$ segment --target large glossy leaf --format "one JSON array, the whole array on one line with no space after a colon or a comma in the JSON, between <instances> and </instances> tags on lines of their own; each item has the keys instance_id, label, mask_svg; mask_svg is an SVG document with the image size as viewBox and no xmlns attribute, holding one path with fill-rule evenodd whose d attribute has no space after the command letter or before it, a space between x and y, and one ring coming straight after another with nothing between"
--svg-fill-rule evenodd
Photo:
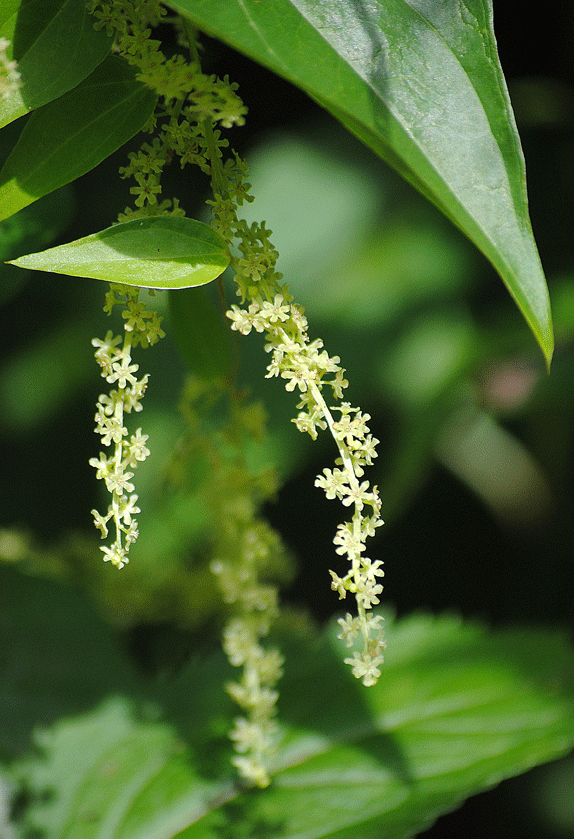
<instances>
[{"instance_id":1,"label":"large glossy leaf","mask_svg":"<svg viewBox=\"0 0 574 839\"><path fill-rule=\"evenodd\" d=\"M0 36L11 42L6 55L17 62L20 75L21 87L6 98L0 99L0 128L31 110L58 98L81 82L103 61L111 46L112 38L106 34L105 29L95 30L94 25L95 19L87 11L85 0L4 0L0 5Z\"/></svg>"},{"instance_id":2,"label":"large glossy leaf","mask_svg":"<svg viewBox=\"0 0 574 839\"><path fill-rule=\"evenodd\" d=\"M0 173L0 220L7 218L39 198L88 172L132 137L145 125L155 108L156 95L135 79L136 71L120 58L111 55L103 62L78 86L54 101L40 108L31 115L16 145Z\"/></svg>"},{"instance_id":3,"label":"large glossy leaf","mask_svg":"<svg viewBox=\"0 0 574 839\"><path fill-rule=\"evenodd\" d=\"M137 219L116 225L73 242L16 259L12 264L29 269L97 279L134 286L161 289L176 289L203 285L218 277L225 269L229 261L225 243L215 231L203 223L192 219L170 216L157 216Z\"/></svg>"},{"instance_id":4,"label":"large glossy leaf","mask_svg":"<svg viewBox=\"0 0 574 839\"><path fill-rule=\"evenodd\" d=\"M526 197L524 161L493 35L491 0L447 0L438 4L435 0L277 0L229 0L216 4L208 0L176 0L169 4L190 18L197 27L226 42L301 87L435 203L478 246L497 269L533 331L549 362L554 347L547 289L531 228Z\"/></svg>"},{"instance_id":5,"label":"large glossy leaf","mask_svg":"<svg viewBox=\"0 0 574 839\"><path fill-rule=\"evenodd\" d=\"M364 689L340 662L345 654L333 628L320 643L312 639L284 644L288 667L281 685L282 738L274 765L272 786L265 791L242 790L233 782L224 735L232 711L220 687L229 670L219 656L194 661L171 682L148 690L148 700L138 714L130 701L116 700L84 715L63 720L39 738L43 754L19 763L17 770L33 797L26 823L50 839L97 839L105 835L118 839L219 839L223 836L255 836L316 839L400 839L410 837L470 795L567 751L574 741L574 651L559 634L523 629L489 633L478 624L465 624L453 617L433 618L419 615L397 623L387 619L388 652L383 677L375 688Z\"/></svg>"}]
</instances>

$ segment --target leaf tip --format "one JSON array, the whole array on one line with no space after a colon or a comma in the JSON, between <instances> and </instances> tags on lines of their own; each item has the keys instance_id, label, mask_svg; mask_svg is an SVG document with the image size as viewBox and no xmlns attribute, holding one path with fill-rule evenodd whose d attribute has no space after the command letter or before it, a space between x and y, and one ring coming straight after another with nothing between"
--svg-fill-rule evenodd
<instances>
[{"instance_id":1,"label":"leaf tip","mask_svg":"<svg viewBox=\"0 0 574 839\"><path fill-rule=\"evenodd\" d=\"M551 319L549 318L547 326L543 329L535 331L535 336L542 351L546 365L547 374L550 374L551 365L555 346L553 328Z\"/></svg>"}]
</instances>

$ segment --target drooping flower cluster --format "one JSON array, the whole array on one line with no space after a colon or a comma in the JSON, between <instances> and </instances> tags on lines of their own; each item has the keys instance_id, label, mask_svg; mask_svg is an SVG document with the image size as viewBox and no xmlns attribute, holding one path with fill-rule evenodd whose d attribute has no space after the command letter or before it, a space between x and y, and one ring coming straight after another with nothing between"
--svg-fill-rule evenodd
<instances>
[{"instance_id":1,"label":"drooping flower cluster","mask_svg":"<svg viewBox=\"0 0 574 839\"><path fill-rule=\"evenodd\" d=\"M202 490L214 527L213 557L210 565L230 614L223 632L223 646L231 664L242 669L241 677L225 686L244 713L236 718L230 735L238 754L232 759L243 780L263 788L270 783L268 763L277 741L277 726L274 720L278 695L275 685L282 675L283 658L276 648L263 646L263 642L278 614L278 591L273 579L284 574L286 565L285 550L278 535L260 515L260 505L275 494L277 487L276 471L268 467L258 469L248 466L245 455L246 443L261 439L265 432L265 416L260 406L248 403L225 385L190 379L186 385L182 408L187 422L187 456L196 465L204 460L210 464ZM226 418L215 426L209 423L202 400L217 398L218 415Z\"/></svg>"},{"instance_id":2,"label":"drooping flower cluster","mask_svg":"<svg viewBox=\"0 0 574 839\"><path fill-rule=\"evenodd\" d=\"M108 535L108 522L112 522L115 529L115 538L111 546L101 546L105 560L120 568L127 564L130 545L138 538L136 515L141 511L137 506L138 495L134 493L133 470L150 454L147 445L148 435L144 435L140 427L131 436L124 424L124 414L142 411L141 400L147 387L148 374L137 380L138 365L132 362L131 349L139 344L145 347L155 343L165 334L161 328L161 320L155 312L147 311L145 303L139 300L139 289L112 284L106 298L105 311L110 314L115 305L123 303L115 296L125 297L124 324L124 336L114 336L110 329L104 339L93 339L92 343L96 348L95 357L102 370L101 376L110 384L118 385L108 393L100 395L97 405L95 432L101 435L102 446L114 448L110 455L101 452L98 458L91 458L89 462L96 470L96 477L104 481L112 500L105 515L93 510L94 523L105 539Z\"/></svg>"},{"instance_id":3,"label":"drooping flower cluster","mask_svg":"<svg viewBox=\"0 0 574 839\"><path fill-rule=\"evenodd\" d=\"M243 124L246 109L236 93L237 85L202 74L194 33L184 18L180 21L182 41L186 41L192 58L188 64L180 55L167 60L150 34L164 12L158 0L88 0L98 26L116 34L116 49L138 68L138 77L159 93L160 106L144 130L158 134L130 157L120 175L134 178L135 210L127 208L120 221L143 215L183 214L176 200L162 200L161 175L167 163L177 156L181 165L194 164L211 177L213 192L213 226L228 241L240 302L227 312L232 329L245 335L254 330L267 336L266 350L271 356L266 376L283 378L287 390L298 393L296 427L316 439L319 431L329 429L339 451L334 469L325 469L315 483L353 512L349 520L340 525L334 540L337 554L346 558L350 567L343 577L331 571L332 587L342 599L349 591L357 601L357 615L341 618L341 636L351 648L358 639L361 647L345 660L366 686L376 684L385 647L380 618L371 611L378 604L383 573L380 562L365 558L366 540L382 524L378 491L363 479L364 467L373 463L377 441L369 432L368 416L341 399L348 384L338 357L329 356L320 340L310 341L304 310L296 304L275 268L278 256L265 223L249 225L238 217L238 207L251 200L246 165L236 153L225 156L228 143L219 129ZM223 646L232 664L242 668L242 676L227 689L242 710L231 734L237 753L234 762L244 780L263 787L269 783L269 758L276 735L274 716L282 659L278 651L261 646L278 611L277 588L269 582L268 562L279 553L274 532L256 516L257 503L264 495L246 474L238 456L231 467L210 453L208 460L214 491L207 506L218 511L212 567L224 599L233 610L223 634ZM156 340L161 330L140 311L140 316L128 321L123 346L110 332L104 342L95 343L106 381L118 384L118 391L99 399L97 421L104 445L115 444L114 455L91 460L113 495L107 516L93 515L104 536L111 518L116 526L116 541L104 554L120 568L127 560L127 550L137 535L131 470L147 451L141 429L128 440L122 414L140 408L138 388L146 389L147 376L138 382L130 355L135 336L150 329ZM239 415L236 410L233 433L223 435L228 452L235 445Z\"/></svg>"},{"instance_id":4,"label":"drooping flower cluster","mask_svg":"<svg viewBox=\"0 0 574 839\"><path fill-rule=\"evenodd\" d=\"M363 479L365 465L372 465L378 441L372 435L367 424L370 417L346 401L330 407L322 391L326 386L335 400L340 400L348 384L338 356L328 356L320 339L310 341L304 310L295 304L286 286L281 284L282 275L275 271L277 253L270 241L271 232L262 224L249 225L237 217L235 206L242 202L228 198L230 194L245 196L241 187L247 169L237 158L223 169L230 187L226 196L214 195L215 226L222 235L239 240L238 249L242 256L231 257L242 306L232 305L227 314L234 330L246 335L253 330L267 335L266 351L272 354L266 377L282 377L288 390L299 394L298 413L293 420L299 430L316 439L319 430L329 429L338 448L337 468L324 470L314 483L325 490L328 498L336 498L354 511L351 520L340 525L334 540L338 554L347 558L349 569L343 577L331 571L333 589L344 599L348 591L356 597L357 615L348 614L340 621L342 638L350 648L358 641L361 647L345 660L352 668L353 674L367 686L375 685L379 677L385 645L380 616L373 616L372 610L380 601L383 572L381 562L364 557L367 537L372 536L383 523L380 515L381 503L376 489Z\"/></svg>"},{"instance_id":5,"label":"drooping flower cluster","mask_svg":"<svg viewBox=\"0 0 574 839\"><path fill-rule=\"evenodd\" d=\"M3 37L0 37L0 100L6 100L22 86L21 77L18 68L17 62L8 58L7 51L12 42Z\"/></svg>"},{"instance_id":6,"label":"drooping flower cluster","mask_svg":"<svg viewBox=\"0 0 574 839\"><path fill-rule=\"evenodd\" d=\"M222 499L221 521L225 523L225 530L216 547L217 554L211 564L211 569L218 581L225 602L232 606L234 612L223 631L223 648L232 665L242 668L241 679L227 684L227 690L243 711L243 715L236 718L230 736L238 753L232 760L243 779L260 787L269 785L268 762L276 741L277 729L274 719L278 694L274 687L282 675L283 658L276 648L266 648L262 644L278 614L278 595L277 586L261 579L270 560L282 551L279 538L266 522L255 517L256 508L249 494L250 487L239 469L237 486L231 486L231 494Z\"/></svg>"},{"instance_id":7,"label":"drooping flower cluster","mask_svg":"<svg viewBox=\"0 0 574 839\"><path fill-rule=\"evenodd\" d=\"M277 587L260 579L271 559L281 554L279 538L267 524L256 518L255 495L268 497L246 471L238 466L224 477L222 463L211 449L209 485L216 487L208 507L213 510L228 504L217 518L215 551L212 570L233 613L224 631L224 647L232 663L243 668L242 677L227 688L243 711L230 735L238 754L234 760L241 776L248 782L263 787L269 783L267 763L277 733L274 718L277 693L273 688L281 673L282 658L277 650L264 648L261 643L278 611ZM194 34L184 20L181 31L193 57L189 64L180 55L168 60L159 50L160 42L150 39L151 29L163 12L157 0L111 0L107 3L90 0L89 8L109 34L116 33L116 49L139 70L138 77L156 91L163 101L145 129L158 132L152 141L143 143L139 150L129 154L129 164L119 170L122 177L136 180L130 191L135 197L136 209L127 208L118 220L168 213L183 216L177 198L162 200L161 176L167 163L178 156L182 168L187 164L197 165L207 175L213 174L209 152L215 141L218 150L228 144L212 126L243 125L246 108L235 92L238 85L201 73ZM115 520L117 537L106 556L120 566L127 561L127 550L138 531L133 517L137 496L120 495L120 486L105 517L93 514L104 535L110 517ZM110 475L120 471L129 483L130 449L123 436L122 409L118 404L115 457L93 462L98 467L98 476L111 480ZM117 361L115 344L101 360L109 366ZM99 401L98 414L105 416L106 402ZM129 405L129 390L138 387L125 377ZM126 357L127 373L133 374L129 352ZM122 509L128 509L129 520L122 517ZM202 436L197 434L194 445L198 446ZM230 433L228 443L232 442L235 433ZM240 474L244 483L236 484ZM251 412L246 409L243 422ZM235 426L239 422L236 407Z\"/></svg>"}]
</instances>

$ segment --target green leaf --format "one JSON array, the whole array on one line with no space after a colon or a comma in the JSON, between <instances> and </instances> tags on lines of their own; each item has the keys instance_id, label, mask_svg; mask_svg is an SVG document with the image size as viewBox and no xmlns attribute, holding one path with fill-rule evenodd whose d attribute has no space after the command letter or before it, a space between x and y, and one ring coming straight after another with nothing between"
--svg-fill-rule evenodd
<instances>
[{"instance_id":1,"label":"green leaf","mask_svg":"<svg viewBox=\"0 0 574 839\"><path fill-rule=\"evenodd\" d=\"M214 230L203 223L192 219L172 216L156 216L132 220L106 229L70 243L15 259L12 264L29 269L97 279L134 286L161 289L176 289L203 285L218 277L227 267L229 259L224 241Z\"/></svg>"},{"instance_id":2,"label":"green leaf","mask_svg":"<svg viewBox=\"0 0 574 839\"><path fill-rule=\"evenodd\" d=\"M121 837L145 837L149 839L167 839L204 811L205 799L211 795L213 784L201 778L190 763L183 745L169 725L137 719L129 703L117 697L87 716L58 723L54 730L38 739L38 744L50 753L50 759L43 765L33 761L21 763L18 774L39 791L49 789L58 791L47 808L38 802L30 824L44 825L47 816L48 836L54 839L74 839L107 836L117 839Z\"/></svg>"},{"instance_id":3,"label":"green leaf","mask_svg":"<svg viewBox=\"0 0 574 839\"><path fill-rule=\"evenodd\" d=\"M329 0L319 3L314 0L231 0L217 5L209 0L178 0L170 3L199 28L220 39L302 88L431 200L480 248L499 272L537 339L549 364L554 346L547 288L530 225L525 184L524 162L508 94L497 54L490 1L470 0L462 5L456 0L438 3L433 0Z\"/></svg>"},{"instance_id":4,"label":"green leaf","mask_svg":"<svg viewBox=\"0 0 574 839\"><path fill-rule=\"evenodd\" d=\"M156 96L136 79L136 71L120 58L111 55L95 69L88 78L72 90L34 112L30 117L16 145L0 173L0 220L5 219L42 196L79 177L92 169L131 138L145 125L155 108Z\"/></svg>"},{"instance_id":5,"label":"green leaf","mask_svg":"<svg viewBox=\"0 0 574 839\"><path fill-rule=\"evenodd\" d=\"M458 806L467 797L569 750L574 742L574 652L560 635L526 629L487 632L485 627L450 616L416 615L397 623L387 621L388 648L380 682L374 689L355 688L351 679L332 676L334 659L340 660L346 653L336 635L340 628L331 626L326 647L306 654L297 668L291 665L281 686L280 714L291 724L278 761L280 765L267 801L254 808L253 817L284 812L282 837L299 835L358 839L411 837L429 825L437 816ZM295 650L285 650L288 663L293 661ZM201 835L192 830L181 835L187 839Z\"/></svg>"},{"instance_id":6,"label":"green leaf","mask_svg":"<svg viewBox=\"0 0 574 839\"><path fill-rule=\"evenodd\" d=\"M0 99L0 128L24 114L61 96L81 82L103 61L111 46L112 38L106 35L105 29L94 30L95 18L87 12L85 0L4 0L0 6L0 35L11 42L7 52L8 58L17 61L22 86L7 98Z\"/></svg>"},{"instance_id":7,"label":"green leaf","mask_svg":"<svg viewBox=\"0 0 574 839\"><path fill-rule=\"evenodd\" d=\"M172 331L188 370L200 378L210 380L228 380L231 375L233 366L233 335L225 318L205 289L198 288L188 290L174 291L170 293L170 322Z\"/></svg>"},{"instance_id":8,"label":"green leaf","mask_svg":"<svg viewBox=\"0 0 574 839\"><path fill-rule=\"evenodd\" d=\"M397 623L387 618L388 656L379 686L365 689L341 662L345 654L333 625L320 643L308 638L283 644L287 658L286 674L281 684L280 717L283 734L274 765L272 786L264 791L242 790L233 783L223 739L232 711L220 684L230 674L220 655L191 662L176 679L155 689L155 706L135 716L130 702L118 699L84 715L60 722L39 737L43 754L21 761L16 768L32 796L26 824L59 839L95 839L104 835L119 839L219 839L223 836L315 837L323 839L400 839L414 835L470 795L566 752L574 742L574 651L559 633L519 629L489 633L484 627L447 616L439 618L418 615ZM164 721L157 722L158 708L164 708Z\"/></svg>"}]
</instances>

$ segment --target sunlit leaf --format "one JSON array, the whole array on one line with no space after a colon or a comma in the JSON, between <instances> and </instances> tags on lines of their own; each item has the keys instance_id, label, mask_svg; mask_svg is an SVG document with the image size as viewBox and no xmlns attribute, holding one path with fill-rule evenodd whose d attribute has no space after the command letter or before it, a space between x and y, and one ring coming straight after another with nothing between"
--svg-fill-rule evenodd
<instances>
[{"instance_id":1,"label":"sunlit leaf","mask_svg":"<svg viewBox=\"0 0 574 839\"><path fill-rule=\"evenodd\" d=\"M4 0L0 5L0 36L11 42L7 52L8 58L17 62L21 85L8 96L0 99L0 128L31 110L39 107L61 96L85 79L103 60L110 49L112 40L106 33L104 28L97 31L94 27L95 18L87 12L85 0Z\"/></svg>"},{"instance_id":2,"label":"sunlit leaf","mask_svg":"<svg viewBox=\"0 0 574 839\"><path fill-rule=\"evenodd\" d=\"M420 615L396 623L387 616L388 651L382 678L375 688L363 688L341 662L346 653L333 626L320 643L309 638L283 643L287 661L280 702L282 736L272 768L273 784L264 791L243 790L233 783L225 737L231 711L220 684L230 673L221 656L195 660L167 685L149 687L148 714L134 713L133 702L117 699L83 715L61 721L41 735L42 754L20 762L16 769L32 796L25 825L60 839L96 839L104 834L119 839L219 839L223 836L257 835L289 839L305 836L309 839L403 839L416 833L473 794L567 751L574 743L574 651L558 633L521 629L489 632L482 626L451 617L434 618Z\"/></svg>"},{"instance_id":3,"label":"sunlit leaf","mask_svg":"<svg viewBox=\"0 0 574 839\"><path fill-rule=\"evenodd\" d=\"M20 257L13 264L29 269L97 279L134 286L161 289L174 289L203 285L218 277L225 269L229 261L225 243L214 230L201 222L192 219L170 216L158 216L137 219L116 225L73 242L41 252Z\"/></svg>"},{"instance_id":4,"label":"sunlit leaf","mask_svg":"<svg viewBox=\"0 0 574 839\"><path fill-rule=\"evenodd\" d=\"M17 143L0 173L0 220L5 219L42 196L74 180L92 169L132 137L145 125L155 108L156 95L136 79L136 71L118 56L110 56L101 64L78 86L54 101L40 108L31 115Z\"/></svg>"},{"instance_id":5,"label":"sunlit leaf","mask_svg":"<svg viewBox=\"0 0 574 839\"><path fill-rule=\"evenodd\" d=\"M529 219L523 156L493 34L491 3L480 0L437 2L433 0L329 0L319 3L314 0L228 0L223 5L206 0L176 0L170 4L190 18L197 27L222 40L301 87L438 206L485 254L500 274L550 361L553 341L548 294Z\"/></svg>"},{"instance_id":6,"label":"sunlit leaf","mask_svg":"<svg viewBox=\"0 0 574 839\"><path fill-rule=\"evenodd\" d=\"M47 807L38 802L32 823L44 823L47 813L50 837L61 839L90 838L105 835L118 839L145 835L146 839L168 839L204 811L204 800L211 792L214 784L201 778L189 760L189 755L171 727L163 723L137 719L129 702L116 697L92 713L74 720L62 721L41 738L42 749L50 751L50 760L43 765L37 762L23 763L19 771L24 778L32 779L36 789L57 787L62 793L53 795Z\"/></svg>"}]
</instances>

